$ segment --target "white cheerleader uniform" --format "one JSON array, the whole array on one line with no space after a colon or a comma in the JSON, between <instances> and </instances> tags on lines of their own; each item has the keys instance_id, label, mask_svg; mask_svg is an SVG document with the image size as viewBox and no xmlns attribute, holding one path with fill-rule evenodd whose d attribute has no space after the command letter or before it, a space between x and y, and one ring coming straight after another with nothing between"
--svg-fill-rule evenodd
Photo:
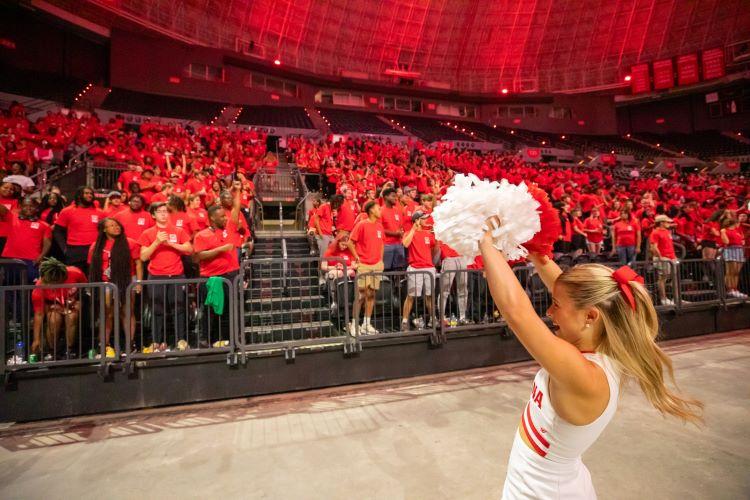
<instances>
[{"instance_id":1,"label":"white cheerleader uniform","mask_svg":"<svg viewBox=\"0 0 750 500\"><path fill-rule=\"evenodd\" d=\"M509 458L507 474L503 490L503 500L530 499L597 499L590 474L580 457L596 440L615 414L619 393L619 372L607 356L597 353L582 353L586 358L602 367L608 380L610 396L607 406L601 415L590 424L578 426L570 424L556 414L549 397L549 373L544 369L539 370L535 377L530 398L524 409Z\"/></svg>"}]
</instances>

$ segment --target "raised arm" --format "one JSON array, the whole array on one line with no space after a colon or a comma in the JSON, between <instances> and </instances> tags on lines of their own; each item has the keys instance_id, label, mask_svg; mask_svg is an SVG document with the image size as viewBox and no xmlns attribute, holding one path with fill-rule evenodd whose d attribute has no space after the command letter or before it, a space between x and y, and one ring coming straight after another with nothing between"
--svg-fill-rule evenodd
<instances>
[{"instance_id":1,"label":"raised arm","mask_svg":"<svg viewBox=\"0 0 750 500\"><path fill-rule=\"evenodd\" d=\"M534 253L530 253L528 257L548 290L552 293L554 290L554 286L557 279L562 273L562 271L556 263L545 255L541 255Z\"/></svg>"},{"instance_id":2,"label":"raised arm","mask_svg":"<svg viewBox=\"0 0 750 500\"><path fill-rule=\"evenodd\" d=\"M593 368L576 347L566 341L555 336L537 314L515 275L504 257L492 244L491 236L487 233L480 243L480 250L484 260L486 277L492 297L500 313L516 336L528 351L549 373L552 378L573 393L583 396L590 394L595 389L592 385L592 372Z\"/></svg>"}]
</instances>

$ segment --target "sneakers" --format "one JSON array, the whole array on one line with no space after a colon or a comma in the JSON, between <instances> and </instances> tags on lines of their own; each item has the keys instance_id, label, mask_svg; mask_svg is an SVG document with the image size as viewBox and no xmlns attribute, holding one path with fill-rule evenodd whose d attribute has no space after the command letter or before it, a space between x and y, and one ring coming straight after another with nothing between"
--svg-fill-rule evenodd
<instances>
[{"instance_id":1,"label":"sneakers","mask_svg":"<svg viewBox=\"0 0 750 500\"><path fill-rule=\"evenodd\" d=\"M368 323L367 324L363 324L362 327L366 334L373 335L379 334L380 332L371 325L373 324Z\"/></svg>"},{"instance_id":2,"label":"sneakers","mask_svg":"<svg viewBox=\"0 0 750 500\"><path fill-rule=\"evenodd\" d=\"M115 357L115 353L114 349L110 346L107 346L105 350L105 357L108 358L113 358Z\"/></svg>"},{"instance_id":3,"label":"sneakers","mask_svg":"<svg viewBox=\"0 0 750 500\"><path fill-rule=\"evenodd\" d=\"M727 295L736 298L744 299L749 297L746 294L742 293L737 290L731 290L727 292Z\"/></svg>"},{"instance_id":4,"label":"sneakers","mask_svg":"<svg viewBox=\"0 0 750 500\"><path fill-rule=\"evenodd\" d=\"M473 322L471 320L464 317L463 318L459 318L458 323L458 324L462 326L467 325L473 324Z\"/></svg>"},{"instance_id":5,"label":"sneakers","mask_svg":"<svg viewBox=\"0 0 750 500\"><path fill-rule=\"evenodd\" d=\"M673 300L666 298L665 298L661 300L661 305L670 306L674 306L675 304Z\"/></svg>"},{"instance_id":6,"label":"sneakers","mask_svg":"<svg viewBox=\"0 0 750 500\"><path fill-rule=\"evenodd\" d=\"M353 322L355 321L353 319L349 324L349 335L353 336L351 337L356 337L357 335L357 323Z\"/></svg>"},{"instance_id":7,"label":"sneakers","mask_svg":"<svg viewBox=\"0 0 750 500\"><path fill-rule=\"evenodd\" d=\"M425 323L423 318L419 317L420 318L415 318L412 322L413 326L417 329L422 329L425 327Z\"/></svg>"},{"instance_id":8,"label":"sneakers","mask_svg":"<svg viewBox=\"0 0 750 500\"><path fill-rule=\"evenodd\" d=\"M401 331L409 331L409 324L408 320L404 319L402 319L401 324Z\"/></svg>"},{"instance_id":9,"label":"sneakers","mask_svg":"<svg viewBox=\"0 0 750 500\"><path fill-rule=\"evenodd\" d=\"M179 351L185 351L189 349L189 346L186 340L183 339L179 340L175 348Z\"/></svg>"}]
</instances>

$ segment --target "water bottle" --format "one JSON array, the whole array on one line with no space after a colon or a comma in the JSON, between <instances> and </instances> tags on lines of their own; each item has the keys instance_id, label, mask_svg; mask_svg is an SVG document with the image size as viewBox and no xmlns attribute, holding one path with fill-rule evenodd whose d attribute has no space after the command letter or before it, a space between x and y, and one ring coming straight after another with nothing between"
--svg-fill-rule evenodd
<instances>
[{"instance_id":1,"label":"water bottle","mask_svg":"<svg viewBox=\"0 0 750 500\"><path fill-rule=\"evenodd\" d=\"M449 326L453 327L457 326L458 322L458 321L455 315L453 313L450 317L449 322Z\"/></svg>"},{"instance_id":2,"label":"water bottle","mask_svg":"<svg viewBox=\"0 0 750 500\"><path fill-rule=\"evenodd\" d=\"M15 354L19 359L24 360L25 360L25 344L23 341L19 341L16 343L15 350Z\"/></svg>"}]
</instances>

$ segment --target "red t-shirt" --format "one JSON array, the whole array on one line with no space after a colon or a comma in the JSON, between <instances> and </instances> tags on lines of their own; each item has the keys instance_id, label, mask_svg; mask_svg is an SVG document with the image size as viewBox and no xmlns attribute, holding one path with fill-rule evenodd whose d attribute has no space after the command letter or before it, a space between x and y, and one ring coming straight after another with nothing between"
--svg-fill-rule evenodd
<instances>
[{"instance_id":1,"label":"red t-shirt","mask_svg":"<svg viewBox=\"0 0 750 500\"><path fill-rule=\"evenodd\" d=\"M588 241L592 243L599 243L603 241L603 221L600 219L595 219L589 216L584 222L583 227L586 233Z\"/></svg>"},{"instance_id":2,"label":"red t-shirt","mask_svg":"<svg viewBox=\"0 0 750 500\"><path fill-rule=\"evenodd\" d=\"M336 227L339 230L352 231L354 226L355 220L360 211L355 201L353 200L345 200L339 208L337 212Z\"/></svg>"},{"instance_id":3,"label":"red t-shirt","mask_svg":"<svg viewBox=\"0 0 750 500\"><path fill-rule=\"evenodd\" d=\"M460 257L460 254L453 249L453 248L442 242L439 242L440 249L441 253L441 259L445 259L449 258Z\"/></svg>"},{"instance_id":4,"label":"red t-shirt","mask_svg":"<svg viewBox=\"0 0 750 500\"><path fill-rule=\"evenodd\" d=\"M437 244L433 232L421 229L415 231L413 238L408 248L408 261L410 266L417 269L431 268L434 267L432 256L432 250Z\"/></svg>"},{"instance_id":5,"label":"red t-shirt","mask_svg":"<svg viewBox=\"0 0 750 500\"><path fill-rule=\"evenodd\" d=\"M326 258L332 259L327 261L328 267L334 267L342 262L338 260L333 260L334 258L341 259L345 262L347 269L350 269L353 260L353 256L348 248L340 250L337 243L333 243L329 245L324 255L325 259Z\"/></svg>"},{"instance_id":6,"label":"red t-shirt","mask_svg":"<svg viewBox=\"0 0 750 500\"><path fill-rule=\"evenodd\" d=\"M67 298L72 298L76 296L78 291L76 288L44 289L36 288L33 291L31 296L33 307L36 312L43 312L45 303L52 302L64 306ZM86 277L80 269L72 266L67 266L68 275L63 284L87 283ZM35 285L43 285L41 278L35 281Z\"/></svg>"},{"instance_id":7,"label":"red t-shirt","mask_svg":"<svg viewBox=\"0 0 750 500\"><path fill-rule=\"evenodd\" d=\"M414 212L417 210L418 206L414 201L409 201L404 205L402 210L404 231L407 232L411 229L413 223L411 219Z\"/></svg>"},{"instance_id":8,"label":"red t-shirt","mask_svg":"<svg viewBox=\"0 0 750 500\"><path fill-rule=\"evenodd\" d=\"M332 211L329 203L324 203L319 206L315 212L322 235L329 235L329 236L333 234L333 222Z\"/></svg>"},{"instance_id":9,"label":"red t-shirt","mask_svg":"<svg viewBox=\"0 0 750 500\"><path fill-rule=\"evenodd\" d=\"M96 239L98 234L97 227L100 220L105 217L104 212L94 206L88 208L72 205L65 208L61 211L57 220L56 225L67 229L67 244L72 246L91 245Z\"/></svg>"},{"instance_id":10,"label":"red t-shirt","mask_svg":"<svg viewBox=\"0 0 750 500\"><path fill-rule=\"evenodd\" d=\"M667 229L661 228L657 228L652 231L649 237L649 241L655 245L658 249L661 257L671 259L676 259L676 256L672 239L671 234Z\"/></svg>"},{"instance_id":11,"label":"red t-shirt","mask_svg":"<svg viewBox=\"0 0 750 500\"><path fill-rule=\"evenodd\" d=\"M0 198L0 205L2 205L10 212L18 208L19 204L18 200L14 198ZM10 233L10 227L11 219L7 216L4 218L0 219L0 237L7 237Z\"/></svg>"},{"instance_id":12,"label":"red t-shirt","mask_svg":"<svg viewBox=\"0 0 750 500\"><path fill-rule=\"evenodd\" d=\"M722 244L719 229L719 222L707 222L703 225L702 238L703 240L716 242L718 244Z\"/></svg>"},{"instance_id":13,"label":"red t-shirt","mask_svg":"<svg viewBox=\"0 0 750 500\"><path fill-rule=\"evenodd\" d=\"M613 228L615 235L615 242L616 246L636 246L637 231L638 227L635 223L620 220L614 224Z\"/></svg>"},{"instance_id":14,"label":"red t-shirt","mask_svg":"<svg viewBox=\"0 0 750 500\"><path fill-rule=\"evenodd\" d=\"M391 207L383 206L381 209L381 222L385 231L398 232L403 226L403 217L398 207ZM390 236L386 234L385 237L385 244L397 244L401 243L401 236Z\"/></svg>"},{"instance_id":15,"label":"red t-shirt","mask_svg":"<svg viewBox=\"0 0 750 500\"><path fill-rule=\"evenodd\" d=\"M234 223L230 214L228 212L227 216L228 216L225 229L229 233L230 239L235 245L235 247L240 248L248 235L245 225L244 217L240 213L238 216L238 225Z\"/></svg>"},{"instance_id":16,"label":"red t-shirt","mask_svg":"<svg viewBox=\"0 0 750 500\"><path fill-rule=\"evenodd\" d=\"M181 258L183 254L169 246L165 242L157 247L151 256L148 266L149 274L158 276L177 275L183 274L184 270ZM163 231L168 233L168 242L182 244L191 241L189 236L183 229L170 226L161 229L157 226L153 226L142 233L138 240L138 244L144 247L150 246L156 239L157 231Z\"/></svg>"},{"instance_id":17,"label":"red t-shirt","mask_svg":"<svg viewBox=\"0 0 750 500\"><path fill-rule=\"evenodd\" d=\"M30 260L35 260L40 256L45 238L51 238L51 228L47 223L37 220L33 221L18 218L16 214L11 212L7 214L3 220L8 221L8 225L10 229L6 244L2 253L2 258L10 258Z\"/></svg>"},{"instance_id":18,"label":"red t-shirt","mask_svg":"<svg viewBox=\"0 0 750 500\"><path fill-rule=\"evenodd\" d=\"M355 248L361 262L366 265L374 265L382 261L384 246L384 230L382 224L378 221L373 222L366 220L360 222L355 225L351 233L350 238L355 244Z\"/></svg>"},{"instance_id":19,"label":"red t-shirt","mask_svg":"<svg viewBox=\"0 0 750 500\"><path fill-rule=\"evenodd\" d=\"M145 229L152 227L155 223L152 216L145 210L134 212L128 207L115 214L113 218L117 220L123 227L127 237L131 238L137 241Z\"/></svg>"},{"instance_id":20,"label":"red t-shirt","mask_svg":"<svg viewBox=\"0 0 750 500\"><path fill-rule=\"evenodd\" d=\"M213 258L200 261L200 276L205 277L218 276L239 270L239 264L236 251L234 248L228 251L222 252ZM211 250L229 243L233 244L232 237L226 229L222 230L218 229L207 228L195 234L194 245L194 251L197 252Z\"/></svg>"},{"instance_id":21,"label":"red t-shirt","mask_svg":"<svg viewBox=\"0 0 750 500\"><path fill-rule=\"evenodd\" d=\"M742 229L739 227L734 229L726 228L725 233L727 237L729 242L727 246L744 246L744 234Z\"/></svg>"},{"instance_id":22,"label":"red t-shirt","mask_svg":"<svg viewBox=\"0 0 750 500\"><path fill-rule=\"evenodd\" d=\"M115 240L109 238L106 242L102 252L102 280L106 282L110 282L111 270L110 264L111 262L111 251ZM140 247L136 241L131 238L126 237L129 249L131 260L131 276L135 276L135 260L140 258ZM91 264L94 248L96 243L93 243L89 249L87 263Z\"/></svg>"},{"instance_id":23,"label":"red t-shirt","mask_svg":"<svg viewBox=\"0 0 750 500\"><path fill-rule=\"evenodd\" d=\"M209 224L207 210L203 208L196 209L188 209L188 213L192 220L197 231L199 231L207 228Z\"/></svg>"},{"instance_id":24,"label":"red t-shirt","mask_svg":"<svg viewBox=\"0 0 750 500\"><path fill-rule=\"evenodd\" d=\"M186 231L191 237L198 230L197 226L193 218L186 212L173 212L169 214L169 224L182 229Z\"/></svg>"}]
</instances>

